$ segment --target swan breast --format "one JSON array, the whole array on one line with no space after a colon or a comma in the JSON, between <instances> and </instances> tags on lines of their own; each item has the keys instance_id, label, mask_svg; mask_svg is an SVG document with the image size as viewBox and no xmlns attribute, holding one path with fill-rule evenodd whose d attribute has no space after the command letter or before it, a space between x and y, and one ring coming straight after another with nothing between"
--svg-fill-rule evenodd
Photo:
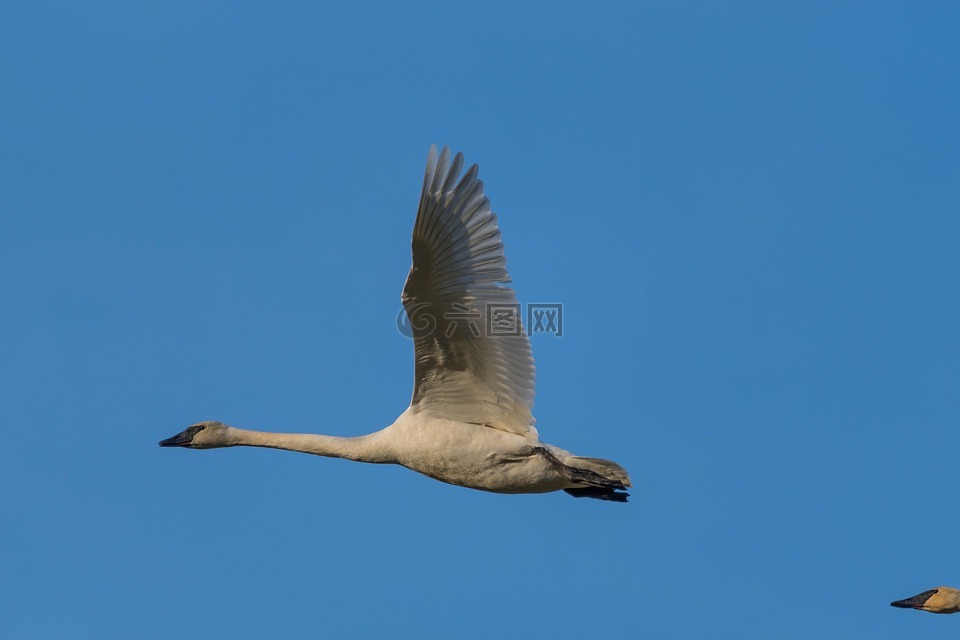
<instances>
[{"instance_id":1,"label":"swan breast","mask_svg":"<svg viewBox=\"0 0 960 640\"><path fill-rule=\"evenodd\" d=\"M450 484L500 493L532 493L553 491L569 486L569 482L543 453L542 446L526 437L481 425L434 417L425 412L411 412L407 410L384 434L391 444L395 458L399 464L427 476Z\"/></svg>"}]
</instances>

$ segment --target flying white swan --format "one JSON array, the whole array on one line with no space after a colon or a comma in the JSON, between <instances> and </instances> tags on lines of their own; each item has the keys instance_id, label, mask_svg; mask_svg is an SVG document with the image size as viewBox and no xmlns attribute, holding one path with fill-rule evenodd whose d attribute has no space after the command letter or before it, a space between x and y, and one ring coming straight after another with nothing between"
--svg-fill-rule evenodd
<instances>
[{"instance_id":1,"label":"flying white swan","mask_svg":"<svg viewBox=\"0 0 960 640\"><path fill-rule=\"evenodd\" d=\"M158 444L199 449L234 446L270 447L365 462L398 464L448 484L501 493L543 493L562 489L573 496L625 502L628 495L623 490L631 486L627 471L610 460L575 456L565 450L540 442L531 412L534 396L535 370L529 341L517 317L517 331L490 331L485 320L493 305L516 305L515 292L504 284L509 282L500 230L474 165L457 181L464 162L460 152L451 160L447 147L440 154L431 146L412 241L412 264L401 298L410 321L415 347L415 381L411 404L392 425L369 435L354 437L259 432L231 427L218 422L200 422ZM473 316L477 323L462 321Z\"/></svg>"},{"instance_id":2,"label":"flying white swan","mask_svg":"<svg viewBox=\"0 0 960 640\"><path fill-rule=\"evenodd\" d=\"M960 613L960 590L943 586L929 590L907 599L891 602L891 606L901 608L909 608L941 614Z\"/></svg>"}]
</instances>

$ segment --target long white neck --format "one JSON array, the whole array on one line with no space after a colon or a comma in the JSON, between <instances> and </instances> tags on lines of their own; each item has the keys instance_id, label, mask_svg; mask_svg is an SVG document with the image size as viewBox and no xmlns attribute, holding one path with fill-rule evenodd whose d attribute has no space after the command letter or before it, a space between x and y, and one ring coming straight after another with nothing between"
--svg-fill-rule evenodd
<instances>
[{"instance_id":1,"label":"long white neck","mask_svg":"<svg viewBox=\"0 0 960 640\"><path fill-rule=\"evenodd\" d=\"M396 461L382 435L382 431L367 435L354 437L339 437L315 434L274 433L241 429L230 427L229 432L230 446L247 446L264 447L295 451L328 457L343 458L356 461L374 463L391 463Z\"/></svg>"}]
</instances>

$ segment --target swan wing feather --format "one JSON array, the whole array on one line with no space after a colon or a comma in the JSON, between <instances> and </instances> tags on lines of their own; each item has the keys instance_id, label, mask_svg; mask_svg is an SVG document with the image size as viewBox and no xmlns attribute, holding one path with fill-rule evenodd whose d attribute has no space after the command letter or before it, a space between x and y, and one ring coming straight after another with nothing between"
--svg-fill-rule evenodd
<instances>
[{"instance_id":1,"label":"swan wing feather","mask_svg":"<svg viewBox=\"0 0 960 640\"><path fill-rule=\"evenodd\" d=\"M476 164L459 177L464 158L459 152L452 159L446 146L438 156L436 147L431 145L412 240L412 265L401 296L413 337L415 352L415 381L410 410L424 411L441 418L484 425L537 440L532 411L535 387L535 369L530 344L521 322L515 292L505 284L510 283L499 226L479 179ZM513 326L508 316L515 313Z\"/></svg>"}]
</instances>

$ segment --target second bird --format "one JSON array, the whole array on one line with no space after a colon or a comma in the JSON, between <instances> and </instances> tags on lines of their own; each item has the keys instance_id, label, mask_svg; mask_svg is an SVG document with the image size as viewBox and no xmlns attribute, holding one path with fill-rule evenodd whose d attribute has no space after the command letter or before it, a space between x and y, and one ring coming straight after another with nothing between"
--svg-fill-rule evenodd
<instances>
[{"instance_id":1,"label":"second bird","mask_svg":"<svg viewBox=\"0 0 960 640\"><path fill-rule=\"evenodd\" d=\"M907 599L891 602L891 606L901 608L909 608L941 614L947 614L960 612L960 590L948 587L942 586L924 592Z\"/></svg>"}]
</instances>

